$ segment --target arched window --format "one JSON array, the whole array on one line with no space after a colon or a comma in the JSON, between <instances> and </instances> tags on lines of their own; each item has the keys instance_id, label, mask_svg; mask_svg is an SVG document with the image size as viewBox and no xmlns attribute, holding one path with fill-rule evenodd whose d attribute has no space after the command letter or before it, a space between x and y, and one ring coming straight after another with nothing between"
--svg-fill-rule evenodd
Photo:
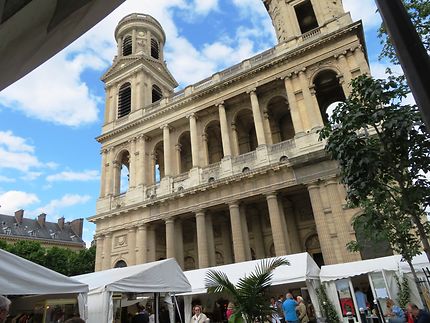
<instances>
[{"instance_id":1,"label":"arched window","mask_svg":"<svg viewBox=\"0 0 430 323\"><path fill-rule=\"evenodd\" d=\"M182 173L188 172L192 167L192 159L191 144L190 133L189 131L182 133L178 141L178 145L180 161L179 168L180 166L179 172Z\"/></svg>"},{"instance_id":2,"label":"arched window","mask_svg":"<svg viewBox=\"0 0 430 323\"><path fill-rule=\"evenodd\" d=\"M116 195L124 193L128 191L129 185L129 177L130 175L129 170L130 166L129 164L130 156L128 151L124 149L124 151L120 153L116 162L117 167L115 167L116 171L115 176L115 193Z\"/></svg>"},{"instance_id":3,"label":"arched window","mask_svg":"<svg viewBox=\"0 0 430 323\"><path fill-rule=\"evenodd\" d=\"M120 118L129 114L131 110L131 84L127 82L122 85L119 90L118 101L118 118Z\"/></svg>"},{"instance_id":4,"label":"arched window","mask_svg":"<svg viewBox=\"0 0 430 323\"><path fill-rule=\"evenodd\" d=\"M154 84L152 87L152 103L159 101L162 97L162 92L160 88L156 85Z\"/></svg>"},{"instance_id":5,"label":"arched window","mask_svg":"<svg viewBox=\"0 0 430 323\"><path fill-rule=\"evenodd\" d=\"M314 12L312 4L310 0L307 0L295 6L295 10L299 25L302 33L305 33L309 31L318 27L318 23Z\"/></svg>"},{"instance_id":6,"label":"arched window","mask_svg":"<svg viewBox=\"0 0 430 323\"><path fill-rule=\"evenodd\" d=\"M289 108L287 102L285 98L281 96L276 96L270 100L267 106L267 110L269 118L269 121L273 144L294 138L295 133L291 117Z\"/></svg>"},{"instance_id":7,"label":"arched window","mask_svg":"<svg viewBox=\"0 0 430 323\"><path fill-rule=\"evenodd\" d=\"M222 146L221 133L219 121L216 120L209 123L205 129L207 149L208 155L208 164L212 164L220 161L223 157L223 150Z\"/></svg>"},{"instance_id":8,"label":"arched window","mask_svg":"<svg viewBox=\"0 0 430 323\"><path fill-rule=\"evenodd\" d=\"M326 123L329 117L328 113L333 111L328 111L329 106L334 102L345 101L345 95L337 77L337 73L331 70L324 70L317 75L314 79L314 87L317 99L323 120Z\"/></svg>"},{"instance_id":9,"label":"arched window","mask_svg":"<svg viewBox=\"0 0 430 323\"><path fill-rule=\"evenodd\" d=\"M123 56L127 56L132 54L132 37L129 35L123 38L122 48L122 52Z\"/></svg>"},{"instance_id":10,"label":"arched window","mask_svg":"<svg viewBox=\"0 0 430 323\"><path fill-rule=\"evenodd\" d=\"M236 130L239 154L244 154L255 150L258 145L252 112L250 109L242 109L237 115L235 119Z\"/></svg>"},{"instance_id":11,"label":"arched window","mask_svg":"<svg viewBox=\"0 0 430 323\"><path fill-rule=\"evenodd\" d=\"M153 177L154 183L159 183L164 176L165 171L164 168L164 154L163 141L159 141L156 145L154 149L153 156Z\"/></svg>"},{"instance_id":12,"label":"arched window","mask_svg":"<svg viewBox=\"0 0 430 323\"><path fill-rule=\"evenodd\" d=\"M125 261L121 260L120 260L115 264L114 268L120 268L127 267L127 263Z\"/></svg>"},{"instance_id":13,"label":"arched window","mask_svg":"<svg viewBox=\"0 0 430 323\"><path fill-rule=\"evenodd\" d=\"M151 41L151 56L156 59L159 59L159 45L156 39L152 38Z\"/></svg>"}]
</instances>

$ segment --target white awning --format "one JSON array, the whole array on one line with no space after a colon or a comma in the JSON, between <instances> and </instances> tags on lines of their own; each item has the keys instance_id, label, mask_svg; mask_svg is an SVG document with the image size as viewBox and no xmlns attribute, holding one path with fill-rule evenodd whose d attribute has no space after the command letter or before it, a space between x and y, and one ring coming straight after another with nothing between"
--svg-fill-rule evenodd
<instances>
[{"instance_id":1,"label":"white awning","mask_svg":"<svg viewBox=\"0 0 430 323\"><path fill-rule=\"evenodd\" d=\"M0 249L0 294L7 295L38 295L88 293L88 286L85 284L39 265L10 253Z\"/></svg>"},{"instance_id":2,"label":"white awning","mask_svg":"<svg viewBox=\"0 0 430 323\"><path fill-rule=\"evenodd\" d=\"M330 265L322 266L321 269L320 276L321 282L329 281L347 278L369 273L375 272L379 272L383 270L390 271L398 271L401 258L403 258L399 255L378 258L352 262Z\"/></svg>"},{"instance_id":3,"label":"white awning","mask_svg":"<svg viewBox=\"0 0 430 323\"><path fill-rule=\"evenodd\" d=\"M278 285L291 283L304 282L307 280L318 279L320 270L318 266L308 253L299 253L281 257L287 259L291 265L281 266L274 270L272 281L272 285ZM216 270L225 273L233 284L237 283L239 279L254 271L256 267L262 260L254 260L245 262L231 264L208 268L186 271L185 274L191 284L192 291L188 293L184 293L181 295L189 295L206 293L205 282L206 273L210 270Z\"/></svg>"},{"instance_id":4,"label":"white awning","mask_svg":"<svg viewBox=\"0 0 430 323\"><path fill-rule=\"evenodd\" d=\"M174 259L168 259L159 261L122 268L117 268L81 275L72 277L83 283L88 284L91 293L104 291L115 292L134 292L138 293L151 292L173 292L177 293L186 292L191 290L191 286L180 267Z\"/></svg>"}]
</instances>

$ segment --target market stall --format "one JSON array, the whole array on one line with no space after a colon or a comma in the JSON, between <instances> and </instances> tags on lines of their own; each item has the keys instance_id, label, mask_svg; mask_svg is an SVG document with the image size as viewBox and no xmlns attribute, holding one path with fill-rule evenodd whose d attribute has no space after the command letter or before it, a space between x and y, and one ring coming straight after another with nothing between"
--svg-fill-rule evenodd
<instances>
[{"instance_id":1,"label":"market stall","mask_svg":"<svg viewBox=\"0 0 430 323\"><path fill-rule=\"evenodd\" d=\"M122 268L116 268L83 275L73 277L74 279L89 285L88 304L89 311L87 323L113 322L114 318L114 309L113 298L114 294L123 293L181 293L190 291L191 287L182 270L174 259L167 259L160 261Z\"/></svg>"},{"instance_id":2,"label":"market stall","mask_svg":"<svg viewBox=\"0 0 430 323\"><path fill-rule=\"evenodd\" d=\"M273 295L285 294L291 286L303 287L308 291L311 301L314 306L317 316L320 316L319 306L316 293L316 289L319 285L319 275L320 269L312 258L308 253L301 253L284 256L290 262L290 266L281 266L275 269L273 276L271 285L279 291ZM217 270L225 273L233 284L237 283L239 279L254 271L256 267L262 260L254 260L245 262L231 264L208 268L186 271L185 275L188 279L192 288L191 292L181 294L184 298L184 302L185 322L189 322L191 318L191 305L193 298L200 297L204 297L198 295L206 294L207 290L205 286L205 279L206 275L209 270Z\"/></svg>"},{"instance_id":3,"label":"market stall","mask_svg":"<svg viewBox=\"0 0 430 323\"><path fill-rule=\"evenodd\" d=\"M18 315L22 312L31 313L37 305L40 316L45 320L49 308L48 304L50 299L63 299L63 305L68 298L71 304L77 302L80 316L86 319L86 309L85 307L88 289L87 285L27 260L0 249L0 294L9 296L20 295L18 296L28 295L25 297L15 298L12 305L11 312L12 316ZM32 295L32 297L27 296Z\"/></svg>"},{"instance_id":4,"label":"market stall","mask_svg":"<svg viewBox=\"0 0 430 323\"><path fill-rule=\"evenodd\" d=\"M356 322L362 322L359 313L361 307L370 317L373 313L366 308L373 308L375 303L380 307L375 310L384 313L386 310L386 300L390 298L396 301L398 290L395 276L399 274L399 269L401 258L400 254L392 256L346 263L322 266L320 274L321 283L325 283L328 296L335 307L338 313L346 322L347 312L352 313ZM367 297L366 305L359 306L356 295L359 291Z\"/></svg>"}]
</instances>

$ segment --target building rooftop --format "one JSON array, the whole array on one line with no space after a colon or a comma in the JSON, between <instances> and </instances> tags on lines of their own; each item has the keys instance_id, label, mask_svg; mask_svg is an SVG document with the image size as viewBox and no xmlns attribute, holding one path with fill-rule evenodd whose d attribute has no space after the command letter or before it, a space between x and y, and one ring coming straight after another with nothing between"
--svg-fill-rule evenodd
<instances>
[{"instance_id":1,"label":"building rooftop","mask_svg":"<svg viewBox=\"0 0 430 323\"><path fill-rule=\"evenodd\" d=\"M66 222L63 216L56 222L46 222L46 214L42 213L36 219L24 218L24 211L20 210L16 211L14 216L2 214L0 214L0 238L12 238L36 240L47 242L83 245L85 244L82 238L83 219L77 219L70 222Z\"/></svg>"}]
</instances>

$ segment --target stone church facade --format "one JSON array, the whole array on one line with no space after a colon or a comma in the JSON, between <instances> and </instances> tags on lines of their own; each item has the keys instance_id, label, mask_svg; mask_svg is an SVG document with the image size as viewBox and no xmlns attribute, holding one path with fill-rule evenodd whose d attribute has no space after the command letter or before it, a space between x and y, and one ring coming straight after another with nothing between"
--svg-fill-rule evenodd
<instances>
[{"instance_id":1,"label":"stone church facade","mask_svg":"<svg viewBox=\"0 0 430 323\"><path fill-rule=\"evenodd\" d=\"M88 219L96 224L96 270L148 262L173 257L186 270L308 251L320 265L360 260L361 254L347 252L345 244L356 238L350 221L357 211L346 207L344 187L339 184L337 164L329 159L317 133L327 119L327 110L332 103L344 100L350 91L348 84L352 78L369 71L361 22L353 22L339 0L263 0L277 35L278 45L175 93L177 83L164 62L163 49L166 39L161 25L148 14L131 14L122 19L115 30L118 52L111 67L102 77L106 91L106 103L102 133L97 139L102 144L101 189L95 215Z\"/></svg>"}]
</instances>

